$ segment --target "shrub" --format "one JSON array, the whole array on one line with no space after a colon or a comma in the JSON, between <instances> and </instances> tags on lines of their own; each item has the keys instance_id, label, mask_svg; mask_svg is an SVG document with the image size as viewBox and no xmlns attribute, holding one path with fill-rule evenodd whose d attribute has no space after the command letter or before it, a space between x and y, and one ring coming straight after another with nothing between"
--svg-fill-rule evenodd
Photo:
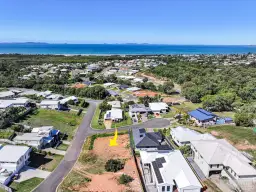
<instances>
[{"instance_id":1,"label":"shrub","mask_svg":"<svg viewBox=\"0 0 256 192\"><path fill-rule=\"evenodd\" d=\"M24 126L22 125L21 125L18 124L14 125L10 128L16 132L23 132L24 128Z\"/></svg>"},{"instance_id":2,"label":"shrub","mask_svg":"<svg viewBox=\"0 0 256 192\"><path fill-rule=\"evenodd\" d=\"M76 120L71 120L69 123L70 126L76 126L77 122L76 124Z\"/></svg>"},{"instance_id":3,"label":"shrub","mask_svg":"<svg viewBox=\"0 0 256 192\"><path fill-rule=\"evenodd\" d=\"M119 184L127 184L133 181L134 180L131 176L124 174L122 174L119 178L118 180Z\"/></svg>"},{"instance_id":4,"label":"shrub","mask_svg":"<svg viewBox=\"0 0 256 192\"><path fill-rule=\"evenodd\" d=\"M109 172L116 172L124 168L124 163L121 161L117 159L111 159L107 161L105 165L105 170Z\"/></svg>"}]
</instances>

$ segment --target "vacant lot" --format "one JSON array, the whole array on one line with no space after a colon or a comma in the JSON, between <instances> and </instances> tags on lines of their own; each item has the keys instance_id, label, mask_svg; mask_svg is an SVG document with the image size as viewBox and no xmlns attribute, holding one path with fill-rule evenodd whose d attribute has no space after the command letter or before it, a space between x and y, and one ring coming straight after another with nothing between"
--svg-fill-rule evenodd
<instances>
[{"instance_id":1,"label":"vacant lot","mask_svg":"<svg viewBox=\"0 0 256 192\"><path fill-rule=\"evenodd\" d=\"M68 133L68 140L72 140L73 137L77 128L82 120L83 116L83 113L79 116L76 115L76 112L71 112L73 111L68 112L52 110L40 109L36 111L33 114L28 116L22 123L26 125L29 125L33 127L46 126L53 126L57 129L64 133Z\"/></svg>"},{"instance_id":2,"label":"vacant lot","mask_svg":"<svg viewBox=\"0 0 256 192\"><path fill-rule=\"evenodd\" d=\"M140 180L139 180L136 168L135 163L131 155L129 145L129 137L126 133L125 135L119 135L117 140L118 146L110 147L109 144L109 140L113 137L100 137L94 140L93 150L89 150L91 138L88 139L79 158L79 160L74 167L72 171L69 175L64 181L58 191L64 192L69 191L95 191L99 192L104 191L118 192L129 191L141 191ZM105 171L105 164L110 158L115 159L119 159L125 162L124 170L123 169L115 173ZM126 185L119 184L117 180L123 174L130 175L134 180L130 183Z\"/></svg>"},{"instance_id":3,"label":"vacant lot","mask_svg":"<svg viewBox=\"0 0 256 192\"><path fill-rule=\"evenodd\" d=\"M14 192L18 191L16 192L27 192L31 191L44 180L40 178L34 178L27 180L20 183L14 182L13 181L9 187L11 187L13 190Z\"/></svg>"},{"instance_id":4,"label":"vacant lot","mask_svg":"<svg viewBox=\"0 0 256 192\"><path fill-rule=\"evenodd\" d=\"M103 119L100 120L100 111L99 106L97 106L95 112L95 113L92 120L91 124L92 128L97 129L105 129L104 122L103 124ZM102 123L99 123L99 119L100 121Z\"/></svg>"}]
</instances>

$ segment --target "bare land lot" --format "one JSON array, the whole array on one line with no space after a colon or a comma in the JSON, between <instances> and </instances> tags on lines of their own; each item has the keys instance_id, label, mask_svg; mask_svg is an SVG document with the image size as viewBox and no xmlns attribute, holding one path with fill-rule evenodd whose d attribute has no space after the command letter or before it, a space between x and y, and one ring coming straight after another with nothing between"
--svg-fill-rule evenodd
<instances>
[{"instance_id":1,"label":"bare land lot","mask_svg":"<svg viewBox=\"0 0 256 192\"><path fill-rule=\"evenodd\" d=\"M92 139L91 137L87 139L80 157L78 161L75 165L72 171L69 175L64 181L58 191L64 192L69 191L92 191L117 192L132 191L137 192L142 191L139 178L135 164L131 154L129 145L130 145L129 137L129 134L119 135L117 140L118 146L109 147L109 141L113 136L101 137L95 138L93 145L93 149L89 150ZM125 163L124 168L117 172L109 172L105 171L105 165L108 159L119 159ZM133 181L128 184L119 184L118 179L123 173L132 177ZM74 175L78 176L78 180L74 179Z\"/></svg>"}]
</instances>

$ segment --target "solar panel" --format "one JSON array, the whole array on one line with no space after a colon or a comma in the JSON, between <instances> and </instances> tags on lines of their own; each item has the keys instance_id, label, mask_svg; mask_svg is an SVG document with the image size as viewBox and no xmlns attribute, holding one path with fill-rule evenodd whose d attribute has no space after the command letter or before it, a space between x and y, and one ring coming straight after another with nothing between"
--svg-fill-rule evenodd
<instances>
[{"instance_id":1,"label":"solar panel","mask_svg":"<svg viewBox=\"0 0 256 192\"><path fill-rule=\"evenodd\" d=\"M156 161L159 161L162 165L162 163L166 163L166 161L164 157L160 157L162 158L156 158Z\"/></svg>"},{"instance_id":2,"label":"solar panel","mask_svg":"<svg viewBox=\"0 0 256 192\"><path fill-rule=\"evenodd\" d=\"M156 161L153 161L152 163L155 174L157 179L158 183L163 183L163 179L161 175L161 174Z\"/></svg>"}]
</instances>

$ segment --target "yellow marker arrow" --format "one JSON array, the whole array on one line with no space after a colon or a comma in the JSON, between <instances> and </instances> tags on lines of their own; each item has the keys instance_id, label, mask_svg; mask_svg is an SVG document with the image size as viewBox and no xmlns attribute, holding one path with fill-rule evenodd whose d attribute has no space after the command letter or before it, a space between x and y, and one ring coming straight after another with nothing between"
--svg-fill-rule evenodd
<instances>
[{"instance_id":1,"label":"yellow marker arrow","mask_svg":"<svg viewBox=\"0 0 256 192\"><path fill-rule=\"evenodd\" d=\"M110 143L109 146L117 146L118 145L117 142L118 132L117 134L117 129L115 129L115 134L113 138L114 139L110 139Z\"/></svg>"}]
</instances>

